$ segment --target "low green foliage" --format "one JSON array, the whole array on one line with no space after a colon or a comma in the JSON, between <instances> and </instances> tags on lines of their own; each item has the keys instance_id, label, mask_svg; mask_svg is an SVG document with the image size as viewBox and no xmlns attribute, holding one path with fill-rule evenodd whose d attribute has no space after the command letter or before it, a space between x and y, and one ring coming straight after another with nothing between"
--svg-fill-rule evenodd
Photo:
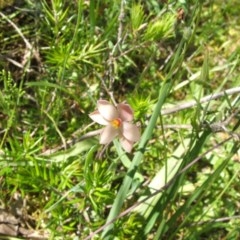
<instances>
[{"instance_id":1,"label":"low green foliage","mask_svg":"<svg viewBox=\"0 0 240 240\"><path fill-rule=\"evenodd\" d=\"M240 6L236 1L182 1L177 0L161 1L138 1L80 0L68 2L61 0L25 1L0 1L0 137L0 217L6 218L6 222L0 222L0 234L5 239L14 235L18 239L36 237L40 239L150 239L240 239L239 218L239 153L240 97L239 59L240 47L238 26ZM131 153L125 153L117 139L107 146L100 145L96 130L101 127L92 124L88 115L94 111L98 99L106 99L114 104L126 101L134 111L136 125L141 129L141 138ZM20 230L16 232L6 231L5 225L17 224Z\"/></svg>"}]
</instances>

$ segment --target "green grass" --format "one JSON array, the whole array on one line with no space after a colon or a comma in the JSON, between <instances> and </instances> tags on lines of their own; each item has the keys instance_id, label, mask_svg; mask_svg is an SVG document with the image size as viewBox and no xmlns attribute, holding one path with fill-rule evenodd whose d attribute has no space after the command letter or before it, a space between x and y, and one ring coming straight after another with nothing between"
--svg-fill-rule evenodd
<instances>
[{"instance_id":1,"label":"green grass","mask_svg":"<svg viewBox=\"0 0 240 240\"><path fill-rule=\"evenodd\" d=\"M31 239L35 237L42 239L155 239L240 239L239 190L240 171L239 158L240 93L239 62L240 47L239 36L239 4L235 1L172 1L139 1L79 0L68 3L62 0L25 1L0 1L0 144L0 218L4 218L7 222L0 221L0 234L3 239ZM98 98L116 102L127 101L135 111L135 123L141 128L141 139L130 154L124 152L117 139L107 147L99 145L99 138L93 132L101 127L92 123L88 115L95 110ZM14 216L20 228L20 232L3 230L14 223Z\"/></svg>"}]
</instances>

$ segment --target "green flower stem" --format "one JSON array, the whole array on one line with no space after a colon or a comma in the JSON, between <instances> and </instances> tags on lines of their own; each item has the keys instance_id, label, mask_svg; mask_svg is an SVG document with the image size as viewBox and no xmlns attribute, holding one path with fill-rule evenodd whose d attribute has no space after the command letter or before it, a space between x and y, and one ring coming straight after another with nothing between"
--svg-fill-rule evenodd
<instances>
[{"instance_id":1,"label":"green flower stem","mask_svg":"<svg viewBox=\"0 0 240 240\"><path fill-rule=\"evenodd\" d=\"M172 75L174 71L181 65L181 61L183 57L186 46L184 46L185 41L182 39L171 64L170 69L165 81L160 89L159 94L158 100L148 125L142 136L139 144L139 148L134 157L125 177L121 186L118 192L114 202L107 219L107 223L112 222L119 214L121 210L123 204L126 198L130 188L136 172L139 165L142 160L145 149L147 144L151 137L153 132L162 107L172 87L173 82L172 81ZM111 239L110 233L113 228L113 223L106 225L105 229L103 230L102 237L104 240Z\"/></svg>"},{"instance_id":2,"label":"green flower stem","mask_svg":"<svg viewBox=\"0 0 240 240\"><path fill-rule=\"evenodd\" d=\"M134 157L132 162L125 177L117 195L106 222L110 222L113 219L119 214L124 201L126 197L130 187L138 166L142 160L144 151L148 141L151 137L158 118L159 117L159 113L166 98L169 93L171 86L172 85L170 81L168 81L163 84L159 94L159 98L152 116L148 125L143 135L139 144L139 149ZM104 230L102 236L105 240L108 234L113 227L113 224L109 224Z\"/></svg>"}]
</instances>

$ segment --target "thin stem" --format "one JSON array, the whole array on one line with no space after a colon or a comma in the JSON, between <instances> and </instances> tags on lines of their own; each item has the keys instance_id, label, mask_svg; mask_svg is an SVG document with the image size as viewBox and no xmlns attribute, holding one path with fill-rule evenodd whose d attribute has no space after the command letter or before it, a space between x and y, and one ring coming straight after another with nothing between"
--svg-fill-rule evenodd
<instances>
[{"instance_id":1,"label":"thin stem","mask_svg":"<svg viewBox=\"0 0 240 240\"><path fill-rule=\"evenodd\" d=\"M230 95L228 96L235 94L240 93L240 87L236 87L227 90L221 91L221 92L209 95L202 98L198 101L193 100L188 102L183 103L176 106L168 109L164 109L161 111L161 115L167 115L178 112L185 109L191 108L195 106L200 103L210 102L211 100L215 100L219 98L223 97L227 95Z\"/></svg>"}]
</instances>

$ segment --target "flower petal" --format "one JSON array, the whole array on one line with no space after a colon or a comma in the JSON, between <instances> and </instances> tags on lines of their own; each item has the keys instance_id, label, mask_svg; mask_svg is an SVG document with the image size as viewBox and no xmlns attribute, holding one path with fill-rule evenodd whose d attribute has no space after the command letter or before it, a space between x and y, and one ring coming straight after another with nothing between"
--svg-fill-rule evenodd
<instances>
[{"instance_id":1,"label":"flower petal","mask_svg":"<svg viewBox=\"0 0 240 240\"><path fill-rule=\"evenodd\" d=\"M117 105L117 109L119 113L120 118L124 121L132 121L134 116L133 113L133 111L131 107L130 106L130 105L122 103L121 103Z\"/></svg>"},{"instance_id":2,"label":"flower petal","mask_svg":"<svg viewBox=\"0 0 240 240\"><path fill-rule=\"evenodd\" d=\"M107 144L111 142L118 134L118 129L117 129L110 125L109 125L105 127L100 135L100 144Z\"/></svg>"},{"instance_id":3,"label":"flower petal","mask_svg":"<svg viewBox=\"0 0 240 240\"><path fill-rule=\"evenodd\" d=\"M112 104L105 100L99 100L97 103L97 107L99 112L103 117L104 118L109 121L114 120L114 119L119 117L118 111L117 110Z\"/></svg>"},{"instance_id":4,"label":"flower petal","mask_svg":"<svg viewBox=\"0 0 240 240\"><path fill-rule=\"evenodd\" d=\"M129 153L132 151L133 146L133 142L129 141L125 138L120 138L120 142L124 150Z\"/></svg>"},{"instance_id":5,"label":"flower petal","mask_svg":"<svg viewBox=\"0 0 240 240\"><path fill-rule=\"evenodd\" d=\"M133 142L137 142L140 138L141 137L140 134L139 128L135 125L131 123L125 122L123 122L122 125L122 133L123 137L127 139L129 141Z\"/></svg>"},{"instance_id":6,"label":"flower petal","mask_svg":"<svg viewBox=\"0 0 240 240\"><path fill-rule=\"evenodd\" d=\"M110 123L104 118L103 117L99 112L100 111L95 111L91 113L90 112L89 116L93 121L101 125L107 125Z\"/></svg>"}]
</instances>

